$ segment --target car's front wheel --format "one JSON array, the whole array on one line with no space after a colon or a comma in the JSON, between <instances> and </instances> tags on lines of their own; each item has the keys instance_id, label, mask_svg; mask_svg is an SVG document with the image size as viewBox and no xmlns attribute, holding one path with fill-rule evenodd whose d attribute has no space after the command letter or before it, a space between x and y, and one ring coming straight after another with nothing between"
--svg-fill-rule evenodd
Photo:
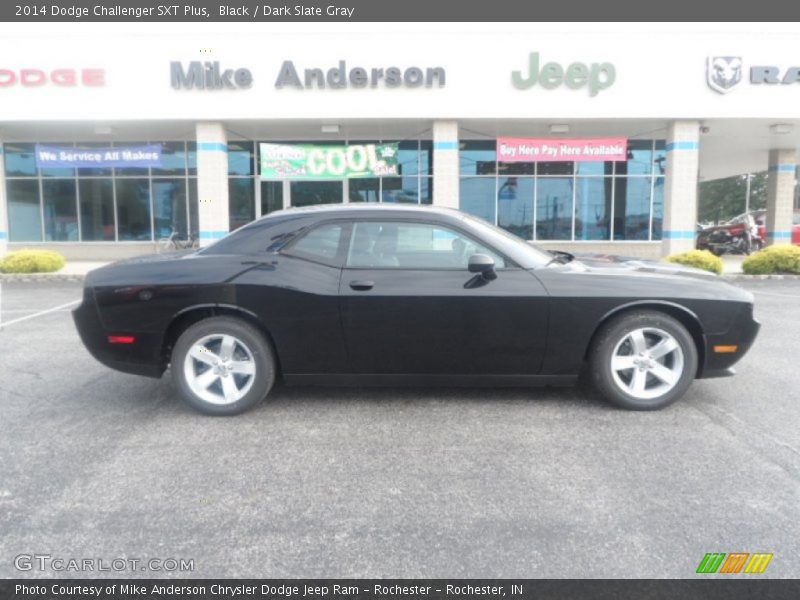
<instances>
[{"instance_id":1,"label":"car's front wheel","mask_svg":"<svg viewBox=\"0 0 800 600\"><path fill-rule=\"evenodd\" d=\"M275 361L270 345L259 331L244 321L230 317L213 317L201 321L187 328L178 339L172 352L171 365L173 380L183 399L193 408L206 414L222 416L238 414L252 407L263 400L272 387L275 379Z\"/></svg>"},{"instance_id":2,"label":"car's front wheel","mask_svg":"<svg viewBox=\"0 0 800 600\"><path fill-rule=\"evenodd\" d=\"M692 336L679 321L663 313L652 311L638 311L625 314L604 325L595 339L590 356L590 376L595 386L607 400L616 405L631 410L654 410L667 406L681 397L692 382L697 371L698 353Z\"/></svg>"}]
</instances>

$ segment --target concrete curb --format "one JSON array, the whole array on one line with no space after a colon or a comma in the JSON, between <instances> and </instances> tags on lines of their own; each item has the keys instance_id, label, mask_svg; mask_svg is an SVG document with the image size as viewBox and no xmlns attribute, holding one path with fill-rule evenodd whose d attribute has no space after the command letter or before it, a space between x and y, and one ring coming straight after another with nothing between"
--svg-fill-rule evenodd
<instances>
[{"instance_id":1,"label":"concrete curb","mask_svg":"<svg viewBox=\"0 0 800 600\"><path fill-rule=\"evenodd\" d=\"M21 273L19 274L0 274L0 283L13 282L25 282L29 283L40 282L84 282L85 274L48 273Z\"/></svg>"},{"instance_id":2,"label":"concrete curb","mask_svg":"<svg viewBox=\"0 0 800 600\"><path fill-rule=\"evenodd\" d=\"M800 275L790 274L773 274L759 275L737 274L723 274L722 277L727 279L740 280L800 280Z\"/></svg>"}]
</instances>

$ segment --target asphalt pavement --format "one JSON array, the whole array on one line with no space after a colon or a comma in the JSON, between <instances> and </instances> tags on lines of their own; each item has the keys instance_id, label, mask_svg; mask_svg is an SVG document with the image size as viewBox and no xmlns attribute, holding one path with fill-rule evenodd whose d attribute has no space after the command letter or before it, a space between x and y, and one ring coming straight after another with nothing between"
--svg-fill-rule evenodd
<instances>
[{"instance_id":1,"label":"asphalt pavement","mask_svg":"<svg viewBox=\"0 0 800 600\"><path fill-rule=\"evenodd\" d=\"M117 373L98 364L80 344L67 304L80 298L80 284L11 282L2 285L0 349L0 577L88 575L80 572L16 570L13 559L19 555L103 559L191 559L193 572L106 571L100 575L227 577L691 577L706 552L770 552L775 555L763 577L797 577L800 567L800 280L735 282L755 292L762 333L732 379L696 381L682 401L658 413L635 413L613 409L587 389L394 389L276 388L269 402L235 419L197 415L178 401L168 377L156 380Z\"/></svg>"}]
</instances>

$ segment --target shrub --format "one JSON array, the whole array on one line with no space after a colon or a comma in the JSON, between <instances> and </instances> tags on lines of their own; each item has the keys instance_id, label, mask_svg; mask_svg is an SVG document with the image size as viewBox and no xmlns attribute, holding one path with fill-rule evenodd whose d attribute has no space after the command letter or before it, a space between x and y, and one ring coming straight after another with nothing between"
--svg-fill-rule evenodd
<instances>
[{"instance_id":1,"label":"shrub","mask_svg":"<svg viewBox=\"0 0 800 600\"><path fill-rule=\"evenodd\" d=\"M742 264L742 268L745 273L751 274L791 273L800 274L800 246L782 245L778 246L770 246L747 257Z\"/></svg>"},{"instance_id":2,"label":"shrub","mask_svg":"<svg viewBox=\"0 0 800 600\"><path fill-rule=\"evenodd\" d=\"M719 257L707 250L692 250L670 255L665 259L667 262L676 263L708 271L717 274L721 274L723 270L723 262Z\"/></svg>"},{"instance_id":3,"label":"shrub","mask_svg":"<svg viewBox=\"0 0 800 600\"><path fill-rule=\"evenodd\" d=\"M0 272L7 273L26 273L53 272L62 268L65 264L65 258L60 254L54 251L25 249L17 251L11 252L0 258Z\"/></svg>"}]
</instances>

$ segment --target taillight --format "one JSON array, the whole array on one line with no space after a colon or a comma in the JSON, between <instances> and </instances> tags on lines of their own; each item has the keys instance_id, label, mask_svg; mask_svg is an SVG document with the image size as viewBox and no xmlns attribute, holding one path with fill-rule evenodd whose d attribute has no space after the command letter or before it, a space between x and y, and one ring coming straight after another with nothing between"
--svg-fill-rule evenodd
<instances>
[{"instance_id":1,"label":"taillight","mask_svg":"<svg viewBox=\"0 0 800 600\"><path fill-rule=\"evenodd\" d=\"M107 338L109 343L116 344L131 344L135 343L135 336L117 335L111 335Z\"/></svg>"}]
</instances>

